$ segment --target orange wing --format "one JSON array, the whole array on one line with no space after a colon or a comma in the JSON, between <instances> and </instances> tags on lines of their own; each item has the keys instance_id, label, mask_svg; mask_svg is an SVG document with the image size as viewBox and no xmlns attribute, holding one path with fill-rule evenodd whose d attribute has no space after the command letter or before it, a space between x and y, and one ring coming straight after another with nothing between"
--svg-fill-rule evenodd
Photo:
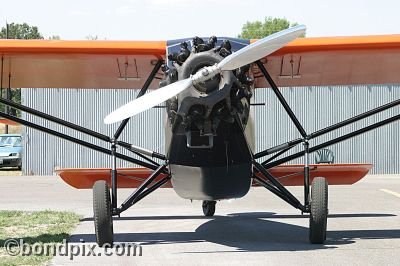
<instances>
[{"instance_id":1,"label":"orange wing","mask_svg":"<svg viewBox=\"0 0 400 266\"><path fill-rule=\"evenodd\" d=\"M3 59L3 77L4 75L2 87L8 87L8 76L11 75L11 87L16 88L141 88L158 60L165 58L166 50L166 41L71 41L37 40L0 40L0 54ZM153 81L150 88L158 88L157 81Z\"/></svg>"},{"instance_id":2,"label":"orange wing","mask_svg":"<svg viewBox=\"0 0 400 266\"><path fill-rule=\"evenodd\" d=\"M339 37L315 38L304 38L298 39L263 59L263 63L276 83L279 87L294 86L308 86L313 85L317 86L336 85L377 84L400 83L400 75L397 73L400 68L400 35L387 35L381 36ZM269 87L266 83L264 78L259 78L258 68L254 67L254 72L256 79L256 87L261 88Z\"/></svg>"},{"instance_id":3,"label":"orange wing","mask_svg":"<svg viewBox=\"0 0 400 266\"><path fill-rule=\"evenodd\" d=\"M317 176L323 176L327 178L329 185L345 185L353 184L362 179L368 172L372 168L372 164L319 164L315 165L310 165L310 169L311 179ZM104 168L86 169L62 169L56 170L56 173L68 184L75 188L82 189L91 189L97 180L106 180L111 187L111 169ZM287 186L302 186L304 181L303 170L304 165L282 165L269 169L269 172L283 184ZM118 188L137 188L145 179L149 177L152 171L144 168L122 168L118 170ZM157 182L166 175L161 175L153 182ZM162 187L172 187L171 183L169 182ZM256 186L257 184L252 184Z\"/></svg>"},{"instance_id":4,"label":"orange wing","mask_svg":"<svg viewBox=\"0 0 400 266\"><path fill-rule=\"evenodd\" d=\"M167 41L67 41L25 40L0 40L0 53L4 60L3 76L11 75L11 87L39 88L141 88L157 59L165 59ZM371 84L400 83L400 76L397 72L400 67L400 35L380 36L307 38L299 39L291 43L264 59L264 63L278 86L336 85ZM264 78L256 78L256 87L267 87ZM253 70L256 77L260 74L255 66ZM157 81L153 81L151 88L157 88ZM8 87L6 83L7 79L3 79L3 87Z\"/></svg>"},{"instance_id":5,"label":"orange wing","mask_svg":"<svg viewBox=\"0 0 400 266\"><path fill-rule=\"evenodd\" d=\"M12 121L8 119L0 118L0 124L8 125L13 126L19 125L19 123Z\"/></svg>"}]
</instances>

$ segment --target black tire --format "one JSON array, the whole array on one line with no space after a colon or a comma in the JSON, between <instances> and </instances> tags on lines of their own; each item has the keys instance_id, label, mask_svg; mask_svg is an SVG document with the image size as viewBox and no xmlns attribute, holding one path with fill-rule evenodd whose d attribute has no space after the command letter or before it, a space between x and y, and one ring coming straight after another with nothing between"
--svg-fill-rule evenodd
<instances>
[{"instance_id":1,"label":"black tire","mask_svg":"<svg viewBox=\"0 0 400 266\"><path fill-rule=\"evenodd\" d=\"M203 213L205 216L210 217L214 215L216 206L216 201L203 201L202 205Z\"/></svg>"},{"instance_id":2,"label":"black tire","mask_svg":"<svg viewBox=\"0 0 400 266\"><path fill-rule=\"evenodd\" d=\"M311 187L311 194L309 228L309 239L312 244L323 244L326 239L327 224L328 210L328 184L325 178L321 177L316 177L313 181Z\"/></svg>"},{"instance_id":3,"label":"black tire","mask_svg":"<svg viewBox=\"0 0 400 266\"><path fill-rule=\"evenodd\" d=\"M102 247L107 244L112 247L113 243L113 224L111 212L111 203L109 187L105 180L100 180L96 181L93 187L93 201L94 221L96 240L99 246Z\"/></svg>"}]
</instances>

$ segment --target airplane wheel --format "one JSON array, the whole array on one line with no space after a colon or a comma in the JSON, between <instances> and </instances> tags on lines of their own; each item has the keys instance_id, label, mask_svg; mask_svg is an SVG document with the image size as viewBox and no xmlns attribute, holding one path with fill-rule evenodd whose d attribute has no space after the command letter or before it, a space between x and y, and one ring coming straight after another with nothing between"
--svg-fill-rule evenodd
<instances>
[{"instance_id":1,"label":"airplane wheel","mask_svg":"<svg viewBox=\"0 0 400 266\"><path fill-rule=\"evenodd\" d=\"M210 217L214 215L216 206L216 201L203 201L202 206L203 212L205 216Z\"/></svg>"},{"instance_id":2,"label":"airplane wheel","mask_svg":"<svg viewBox=\"0 0 400 266\"><path fill-rule=\"evenodd\" d=\"M321 177L316 177L313 181L311 187L311 193L309 229L309 239L312 244L322 244L326 239L327 224L328 208L328 184L325 178Z\"/></svg>"},{"instance_id":3,"label":"airplane wheel","mask_svg":"<svg viewBox=\"0 0 400 266\"><path fill-rule=\"evenodd\" d=\"M93 201L94 221L97 244L101 247L107 244L111 246L113 245L113 224L111 212L111 203L109 187L105 180L96 181L93 187Z\"/></svg>"}]
</instances>

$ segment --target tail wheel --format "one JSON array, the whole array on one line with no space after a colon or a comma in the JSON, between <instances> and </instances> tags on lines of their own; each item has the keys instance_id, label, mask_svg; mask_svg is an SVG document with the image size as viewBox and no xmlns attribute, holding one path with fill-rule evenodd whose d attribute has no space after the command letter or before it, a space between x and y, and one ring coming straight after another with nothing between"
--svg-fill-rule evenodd
<instances>
[{"instance_id":1,"label":"tail wheel","mask_svg":"<svg viewBox=\"0 0 400 266\"><path fill-rule=\"evenodd\" d=\"M216 201L203 201L202 206L203 212L205 216L210 217L214 215L216 206Z\"/></svg>"},{"instance_id":2,"label":"tail wheel","mask_svg":"<svg viewBox=\"0 0 400 266\"><path fill-rule=\"evenodd\" d=\"M328 210L328 184L325 178L321 177L315 177L312 183L311 190L311 195L309 229L309 239L312 244L322 244L326 239L327 224Z\"/></svg>"},{"instance_id":3,"label":"tail wheel","mask_svg":"<svg viewBox=\"0 0 400 266\"><path fill-rule=\"evenodd\" d=\"M96 238L98 245L102 247L106 244L113 246L113 224L111 212L111 202L109 188L108 184L104 180L100 180L96 181L93 187L93 201L94 221Z\"/></svg>"}]
</instances>

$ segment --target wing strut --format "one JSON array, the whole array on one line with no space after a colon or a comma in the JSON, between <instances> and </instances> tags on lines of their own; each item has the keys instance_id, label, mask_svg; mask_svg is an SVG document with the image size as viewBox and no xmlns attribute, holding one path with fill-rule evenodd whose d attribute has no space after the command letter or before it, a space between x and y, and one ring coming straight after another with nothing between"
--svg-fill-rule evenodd
<instances>
[{"instance_id":1,"label":"wing strut","mask_svg":"<svg viewBox=\"0 0 400 266\"><path fill-rule=\"evenodd\" d=\"M113 137L109 137L100 133L83 127L61 119L9 100L5 99L0 96L0 103L4 103L7 107L11 107L70 128L98 139L111 143L111 149L107 149L102 147L42 126L14 116L0 110L0 115L10 120L38 130L47 133L103 153L111 155L112 159L111 180L111 216L118 215L125 210L170 180L171 176L166 166L166 156L162 154L139 147L133 145L122 141L118 141L118 139L128 123L129 119L125 119L118 128ZM134 193L125 201L125 205L117 208L117 174L116 162L117 158L124 160L155 171L141 186L141 190ZM139 93L137 97L140 97L144 95L157 74L163 63L163 60L158 60L153 69ZM130 151L148 162L146 162L117 152L117 146L120 146ZM146 156L150 156L164 161L165 162L161 165ZM159 177L163 175L162 179L154 181L156 177Z\"/></svg>"},{"instance_id":2,"label":"wing strut","mask_svg":"<svg viewBox=\"0 0 400 266\"><path fill-rule=\"evenodd\" d=\"M309 140L337 129L398 105L400 104L400 99L374 109L338 123L310 134L307 134L303 127L293 112L264 66L259 60L256 63L269 84L274 91L281 104L302 136L302 138L296 139L260 152L253 156L253 180L267 189L303 213L310 213L309 239L312 244L322 244L326 239L326 233L328 213L328 183L324 177L315 177L310 185L309 153L313 152L369 131L400 119L400 115L397 115L325 142L310 148ZM268 171L268 169L297 158L304 156L304 205L274 177ZM304 150L280 159L274 160L278 157L300 143L304 144ZM256 161L256 159L275 153L277 153L261 164ZM310 194L310 187L312 188Z\"/></svg>"},{"instance_id":3,"label":"wing strut","mask_svg":"<svg viewBox=\"0 0 400 266\"><path fill-rule=\"evenodd\" d=\"M139 92L136 98L138 98L144 95L147 91L153 80L161 67L163 63L163 60L158 60L148 78L144 84L142 88ZM123 130L127 124L129 122L130 118L126 118L128 119L123 120L120 125L115 134L114 133L114 138L117 139L118 139Z\"/></svg>"},{"instance_id":4,"label":"wing strut","mask_svg":"<svg viewBox=\"0 0 400 266\"><path fill-rule=\"evenodd\" d=\"M296 208L306 213L310 212L310 180L309 153L313 152L364 133L400 119L400 115L397 115L336 138L325 142L310 148L309 141L310 140L370 116L386 110L395 106L400 105L400 99L396 100L346 120L309 134L307 134L300 122L297 118L279 90L277 86L261 62L257 61L257 65L275 93L281 104L302 136L302 137L276 146L254 154L253 159L253 166L255 170L254 181L260 184ZM304 205L299 202L289 191L285 189L279 181L269 174L268 169L298 158L304 156ZM278 157L300 143L304 144L304 150L280 159L274 160ZM260 164L254 160L272 154L277 153ZM262 179L260 176L267 178L270 183Z\"/></svg>"},{"instance_id":5,"label":"wing strut","mask_svg":"<svg viewBox=\"0 0 400 266\"><path fill-rule=\"evenodd\" d=\"M281 104L284 108L292 121L302 136L303 138L307 138L307 134L305 130L296 116L283 96L279 90L279 89L265 68L263 64L259 61L256 62L256 63L258 67L259 68L269 84L270 84L272 89L276 95Z\"/></svg>"},{"instance_id":6,"label":"wing strut","mask_svg":"<svg viewBox=\"0 0 400 266\"><path fill-rule=\"evenodd\" d=\"M125 148L131 151L136 154L142 154L144 149L137 149L139 148L123 142L119 142L118 139L128 123L131 118L127 118L122 121L114 135L114 136L111 140L111 151L112 163L111 176L112 188L111 186L112 193L111 197L112 213L117 213L117 181L118 183L117 176L118 176L116 163L117 155L116 157L117 151L117 145L121 145L121 147ZM151 83L155 77L161 67L163 63L163 60L158 60L149 76L141 89L138 94L136 98L142 97L147 91ZM157 155L153 157L157 157L165 161L166 157L165 156L157 153L153 151L152 155ZM162 170L166 170L163 167ZM156 163L158 166L160 165Z\"/></svg>"}]
</instances>

